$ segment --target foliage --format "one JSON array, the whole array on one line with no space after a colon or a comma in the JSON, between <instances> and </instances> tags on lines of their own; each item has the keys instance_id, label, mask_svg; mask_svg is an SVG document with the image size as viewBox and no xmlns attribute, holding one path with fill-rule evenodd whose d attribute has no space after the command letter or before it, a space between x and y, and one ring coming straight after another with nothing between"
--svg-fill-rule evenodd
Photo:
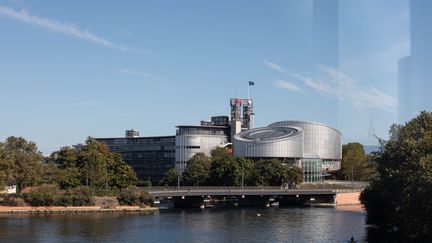
<instances>
[{"instance_id":1,"label":"foliage","mask_svg":"<svg viewBox=\"0 0 432 243\"><path fill-rule=\"evenodd\" d=\"M92 189L88 187L84 186L80 186L74 188L65 190L60 196L58 201L58 205L67 206L87 206L92 205L92 198L94 193Z\"/></svg>"},{"instance_id":2,"label":"foliage","mask_svg":"<svg viewBox=\"0 0 432 243\"><path fill-rule=\"evenodd\" d=\"M9 195L5 195L5 197L3 199L3 206L24 206L26 205L24 200L16 195L8 194Z\"/></svg>"},{"instance_id":3,"label":"foliage","mask_svg":"<svg viewBox=\"0 0 432 243\"><path fill-rule=\"evenodd\" d=\"M392 139L386 142L382 152L374 159L377 164L377 175L371 179L370 186L363 191L361 195L361 200L367 211L367 222L377 226L386 231L392 231L399 236L400 241L427 241L432 239L432 200L432 113L428 112L421 112L418 116L400 128L397 136L390 136Z\"/></svg>"},{"instance_id":4,"label":"foliage","mask_svg":"<svg viewBox=\"0 0 432 243\"><path fill-rule=\"evenodd\" d=\"M57 182L61 188L72 188L81 185L81 172L77 165L78 152L74 148L68 147L63 147L58 151L53 153L51 156L54 160L54 162L57 166L59 170L57 174Z\"/></svg>"},{"instance_id":5,"label":"foliage","mask_svg":"<svg viewBox=\"0 0 432 243\"><path fill-rule=\"evenodd\" d=\"M203 153L196 153L187 163L187 169L185 172L182 177L182 184L185 185L190 186L194 186L205 185L205 184L208 179L210 173L211 163L210 158L209 158Z\"/></svg>"},{"instance_id":6,"label":"foliage","mask_svg":"<svg viewBox=\"0 0 432 243\"><path fill-rule=\"evenodd\" d=\"M41 176L43 171L42 156L38 151L37 147L35 143L26 141L23 137L15 137L11 136L13 137L8 137L2 147L3 153L6 153L7 159L6 166L8 171L11 165L12 167L12 172L13 182L17 184L19 190L23 189L24 187L36 185L41 182ZM10 179L8 173L11 173L6 171L6 176L2 175L3 178ZM2 167L5 167L5 162L2 162Z\"/></svg>"},{"instance_id":7,"label":"foliage","mask_svg":"<svg viewBox=\"0 0 432 243\"><path fill-rule=\"evenodd\" d=\"M56 205L58 202L61 195L61 193L58 186L56 185L52 185L44 184L40 186L33 187L31 192L25 194L24 197L25 201L31 205L32 206L49 206Z\"/></svg>"},{"instance_id":8,"label":"foliage","mask_svg":"<svg viewBox=\"0 0 432 243\"><path fill-rule=\"evenodd\" d=\"M159 185L164 186L174 186L178 185L179 174L176 168L172 168L168 170L165 176L159 183Z\"/></svg>"},{"instance_id":9,"label":"foliage","mask_svg":"<svg viewBox=\"0 0 432 243\"><path fill-rule=\"evenodd\" d=\"M253 178L255 178L254 185L271 186L281 186L283 183L288 181L288 167L284 165L278 160L274 160L267 161L265 160L260 160L255 163L254 173Z\"/></svg>"},{"instance_id":10,"label":"foliage","mask_svg":"<svg viewBox=\"0 0 432 243\"><path fill-rule=\"evenodd\" d=\"M13 175L13 171L14 165L13 160L9 153L5 148L3 143L0 143L0 191L1 191L7 187L5 186L12 185L14 180Z\"/></svg>"},{"instance_id":11,"label":"foliage","mask_svg":"<svg viewBox=\"0 0 432 243\"><path fill-rule=\"evenodd\" d=\"M243 158L234 157L216 157L212 162L210 175L209 182L214 186L236 186L247 185L251 181L250 176L251 176L253 167L251 162Z\"/></svg>"},{"instance_id":12,"label":"foliage","mask_svg":"<svg viewBox=\"0 0 432 243\"><path fill-rule=\"evenodd\" d=\"M226 149L227 148L217 147L210 152L211 158L213 161L218 160L225 160L233 156L231 155L230 155Z\"/></svg>"},{"instance_id":13,"label":"foliage","mask_svg":"<svg viewBox=\"0 0 432 243\"><path fill-rule=\"evenodd\" d=\"M79 152L72 148L68 147L63 147L52 155L54 162L57 166L59 170L57 171L56 182L63 188L72 188L81 185L91 186L97 188L105 188L112 187L123 188L136 183L137 179L136 175L132 168L124 162L121 155L110 152L107 146L92 138L88 138L85 145Z\"/></svg>"},{"instance_id":14,"label":"foliage","mask_svg":"<svg viewBox=\"0 0 432 243\"><path fill-rule=\"evenodd\" d=\"M287 176L286 181L288 184L288 185L293 187L296 188L297 186L298 185L302 183L304 178L302 169L294 165L290 165L292 166L288 166L288 172Z\"/></svg>"},{"instance_id":15,"label":"foliage","mask_svg":"<svg viewBox=\"0 0 432 243\"><path fill-rule=\"evenodd\" d=\"M120 204L120 205L143 206L148 206L153 205L154 199L154 197L147 192L143 190L136 187L128 187L130 188L126 188L122 189L118 197L117 198Z\"/></svg>"},{"instance_id":16,"label":"foliage","mask_svg":"<svg viewBox=\"0 0 432 243\"><path fill-rule=\"evenodd\" d=\"M356 142L354 143L349 143L342 146L342 155L341 170L337 173L338 179L348 180L347 179L358 181L363 181L367 180L374 171L372 162L370 164L371 157L365 154L364 148L362 144Z\"/></svg>"}]
</instances>

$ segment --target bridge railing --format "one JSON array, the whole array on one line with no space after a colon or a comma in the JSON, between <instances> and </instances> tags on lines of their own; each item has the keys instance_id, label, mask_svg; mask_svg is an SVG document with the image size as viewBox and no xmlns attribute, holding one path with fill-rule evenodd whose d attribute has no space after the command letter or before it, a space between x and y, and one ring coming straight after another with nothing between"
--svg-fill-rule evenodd
<instances>
[{"instance_id":1,"label":"bridge railing","mask_svg":"<svg viewBox=\"0 0 432 243\"><path fill-rule=\"evenodd\" d=\"M289 188L270 186L243 186L245 187L237 186L228 187L218 186L182 186L180 187L143 187L142 189L151 193L172 192L186 192L184 193L193 192L245 192L274 191L311 192L324 192L322 191L339 193L348 192L357 192L362 190L358 188L339 189L327 188Z\"/></svg>"}]
</instances>

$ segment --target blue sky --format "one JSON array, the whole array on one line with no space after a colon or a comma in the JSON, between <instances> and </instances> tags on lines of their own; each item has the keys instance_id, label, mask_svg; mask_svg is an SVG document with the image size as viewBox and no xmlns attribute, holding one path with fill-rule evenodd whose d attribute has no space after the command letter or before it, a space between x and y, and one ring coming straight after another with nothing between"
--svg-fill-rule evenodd
<instances>
[{"instance_id":1,"label":"blue sky","mask_svg":"<svg viewBox=\"0 0 432 243\"><path fill-rule=\"evenodd\" d=\"M136 128L145 136L175 134L175 125L196 123L213 115L229 115L229 97L247 96L247 81L252 79L255 83L250 94L255 101L255 126L263 126L278 120L308 120L326 123L340 130L344 136L344 142L359 141L366 144L376 144L373 134L386 138L389 125L397 121L397 60L409 53L408 1L343 0L339 4L339 68L314 63L312 49L312 0L236 1L46 1L6 0L0 2L0 101L2 105L0 120L0 141L11 135L22 136L37 143L41 151L46 154L64 146L83 142L87 136L104 137L123 136L125 129Z\"/></svg>"}]
</instances>

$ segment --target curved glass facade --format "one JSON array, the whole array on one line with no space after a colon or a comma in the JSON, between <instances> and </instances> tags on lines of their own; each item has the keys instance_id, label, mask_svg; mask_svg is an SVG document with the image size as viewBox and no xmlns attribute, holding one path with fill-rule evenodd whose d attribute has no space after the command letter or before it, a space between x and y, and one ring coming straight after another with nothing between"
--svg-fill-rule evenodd
<instances>
[{"instance_id":1,"label":"curved glass facade","mask_svg":"<svg viewBox=\"0 0 432 243\"><path fill-rule=\"evenodd\" d=\"M326 125L312 122L292 121L282 121L273 123L266 127L253 129L235 135L233 139L233 151L235 156L247 157L257 159L279 158L285 160L300 161L299 165L303 170L305 182L318 182L322 181L323 171L332 171L339 170L342 157L341 133L337 130Z\"/></svg>"}]
</instances>

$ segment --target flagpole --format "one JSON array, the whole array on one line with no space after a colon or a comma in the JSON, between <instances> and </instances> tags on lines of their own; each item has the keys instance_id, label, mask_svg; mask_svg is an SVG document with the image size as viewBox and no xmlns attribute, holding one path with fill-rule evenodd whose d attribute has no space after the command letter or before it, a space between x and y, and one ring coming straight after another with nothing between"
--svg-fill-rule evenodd
<instances>
[{"instance_id":1,"label":"flagpole","mask_svg":"<svg viewBox=\"0 0 432 243\"><path fill-rule=\"evenodd\" d=\"M250 98L250 90L249 92L250 87L249 80L248 83L248 101Z\"/></svg>"}]
</instances>

